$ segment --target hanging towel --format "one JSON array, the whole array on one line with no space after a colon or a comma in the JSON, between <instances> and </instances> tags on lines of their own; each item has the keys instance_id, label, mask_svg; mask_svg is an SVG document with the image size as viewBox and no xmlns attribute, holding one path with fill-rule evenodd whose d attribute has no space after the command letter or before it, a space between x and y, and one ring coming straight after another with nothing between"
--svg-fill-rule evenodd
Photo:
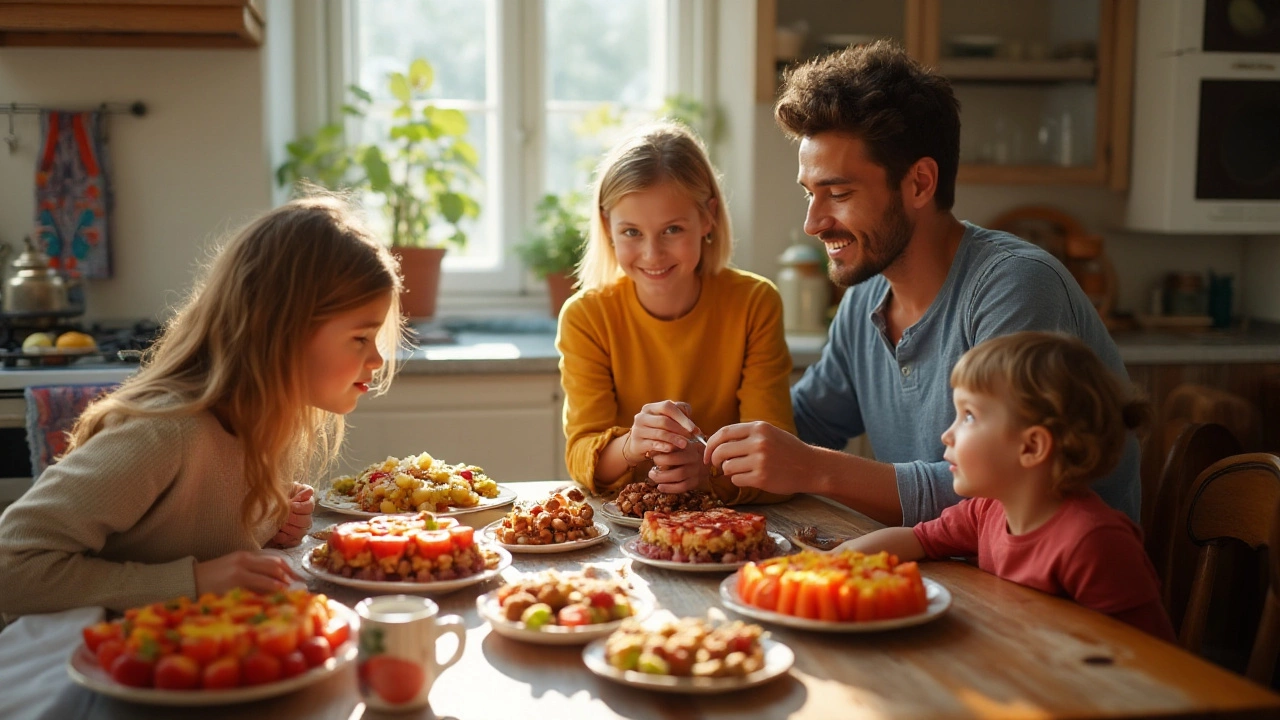
<instances>
[{"instance_id":1,"label":"hanging towel","mask_svg":"<svg viewBox=\"0 0 1280 720\"><path fill-rule=\"evenodd\" d=\"M84 385L30 386L24 390L27 407L26 423L33 478L39 478L43 471L66 451L68 443L67 435L82 412L94 400L118 386L114 384L82 384Z\"/></svg>"},{"instance_id":2,"label":"hanging towel","mask_svg":"<svg viewBox=\"0 0 1280 720\"><path fill-rule=\"evenodd\" d=\"M109 221L111 194L107 173L103 129L106 116L100 111L78 112L45 110L41 112L41 150L37 159L36 178L36 234L53 267L73 276L98 279L111 277L109 242Z\"/></svg>"}]
</instances>

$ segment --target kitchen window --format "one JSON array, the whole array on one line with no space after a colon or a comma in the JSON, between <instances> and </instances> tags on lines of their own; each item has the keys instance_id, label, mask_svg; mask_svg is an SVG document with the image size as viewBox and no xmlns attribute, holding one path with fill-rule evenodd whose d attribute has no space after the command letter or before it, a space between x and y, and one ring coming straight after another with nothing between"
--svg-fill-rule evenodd
<instances>
[{"instance_id":1,"label":"kitchen window","mask_svg":"<svg viewBox=\"0 0 1280 720\"><path fill-rule=\"evenodd\" d=\"M483 186L476 189L482 215L469 228L466 250L451 248L446 257L442 301L464 294L507 295L543 290L541 283L533 284L510 247L524 241L536 201L545 193L588 188L595 162L628 126L653 118L666 97L681 94L700 100L706 95L698 33L706 34L706 0L358 0L335 12L343 47L343 85L353 82L372 92L375 102L368 119L349 123L348 133L380 136L394 106L384 80L390 70L404 71L415 57L427 58L436 72L431 97L436 106L463 110L470 120L470 140L479 153ZM591 121L605 108L623 123L599 129Z\"/></svg>"}]
</instances>

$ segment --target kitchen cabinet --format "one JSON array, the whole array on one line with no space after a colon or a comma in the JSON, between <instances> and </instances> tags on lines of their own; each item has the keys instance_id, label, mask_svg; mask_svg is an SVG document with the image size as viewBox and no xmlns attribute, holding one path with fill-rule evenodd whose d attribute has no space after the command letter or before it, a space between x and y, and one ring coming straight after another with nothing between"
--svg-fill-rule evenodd
<instances>
[{"instance_id":1,"label":"kitchen cabinet","mask_svg":"<svg viewBox=\"0 0 1280 720\"><path fill-rule=\"evenodd\" d=\"M401 373L387 394L362 400L356 410L347 416L347 430L340 464L342 472L352 472L390 456L400 457L425 451L447 462L474 464L484 468L487 474L499 482L558 479L567 479L564 463L565 442L561 425L562 393L557 374L485 375L424 375Z\"/></svg>"},{"instance_id":2,"label":"kitchen cabinet","mask_svg":"<svg viewBox=\"0 0 1280 720\"><path fill-rule=\"evenodd\" d=\"M261 44L263 37L263 17L262 0L0 0L0 46L115 47L169 47L184 48L255 47Z\"/></svg>"},{"instance_id":3,"label":"kitchen cabinet","mask_svg":"<svg viewBox=\"0 0 1280 720\"><path fill-rule=\"evenodd\" d=\"M807 25L807 35L798 59L812 57L844 45L886 36L897 40L913 56L950 78L962 108L960 184L1090 184L1121 190L1127 188L1136 0L847 0L838 4L814 0L757 0L757 102L774 101L780 67L793 60L796 28Z\"/></svg>"}]
</instances>

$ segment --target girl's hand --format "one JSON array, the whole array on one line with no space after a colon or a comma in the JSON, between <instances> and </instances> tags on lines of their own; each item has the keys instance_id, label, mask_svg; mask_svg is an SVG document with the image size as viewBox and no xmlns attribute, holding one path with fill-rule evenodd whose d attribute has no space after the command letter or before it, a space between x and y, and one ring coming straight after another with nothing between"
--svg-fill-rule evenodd
<instances>
[{"instance_id":1,"label":"girl's hand","mask_svg":"<svg viewBox=\"0 0 1280 720\"><path fill-rule=\"evenodd\" d=\"M623 449L628 463L638 462L643 459L652 459L657 455L670 454L687 448L690 444L689 433L678 420L687 419L690 409L689 404L667 400L644 405L635 417L629 436Z\"/></svg>"},{"instance_id":2,"label":"girl's hand","mask_svg":"<svg viewBox=\"0 0 1280 720\"><path fill-rule=\"evenodd\" d=\"M710 486L710 467L703 464L703 446L697 442L690 442L686 448L674 452L654 455L653 459L654 465L648 475L647 481L656 485L658 490L665 493L678 493L693 490L707 490Z\"/></svg>"},{"instance_id":3,"label":"girl's hand","mask_svg":"<svg viewBox=\"0 0 1280 720\"><path fill-rule=\"evenodd\" d=\"M299 580L284 556L278 553L258 551L237 551L212 560L196 564L195 572L196 596L206 593L221 594L238 586L260 593L267 594L283 590L292 582Z\"/></svg>"},{"instance_id":4,"label":"girl's hand","mask_svg":"<svg viewBox=\"0 0 1280 720\"><path fill-rule=\"evenodd\" d=\"M290 513L285 523L269 543L269 546L285 548L292 547L299 545L312 523L312 515L315 505L313 488L304 484L294 483L290 499Z\"/></svg>"}]
</instances>

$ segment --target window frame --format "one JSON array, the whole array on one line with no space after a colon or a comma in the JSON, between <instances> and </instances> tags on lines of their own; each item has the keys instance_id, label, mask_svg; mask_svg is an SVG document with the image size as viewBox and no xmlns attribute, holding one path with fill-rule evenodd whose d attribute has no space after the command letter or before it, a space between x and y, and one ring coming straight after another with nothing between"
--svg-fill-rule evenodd
<instances>
[{"instance_id":1,"label":"window frame","mask_svg":"<svg viewBox=\"0 0 1280 720\"><path fill-rule=\"evenodd\" d=\"M493 4L490 32L497 33L497 56L488 68L489 102L499 106L489 140L492 150L486 154L486 178L501 177L501 184L493 190L499 215L490 221L502 240L502 263L497 270L444 269L439 305L443 314L498 308L535 307L546 297L545 283L534 280L511 251L532 225L536 203L543 193L543 164L546 156L543 48L545 44L544 0L484 0ZM324 0L318 3L302 3L295 7L296 119L300 134L340 117L347 84L355 77L357 62L353 32L354 0ZM665 26L653 32L665 33L667 50L658 69L665 82L664 96L681 93L709 106L713 103L714 0L665 0Z\"/></svg>"}]
</instances>

